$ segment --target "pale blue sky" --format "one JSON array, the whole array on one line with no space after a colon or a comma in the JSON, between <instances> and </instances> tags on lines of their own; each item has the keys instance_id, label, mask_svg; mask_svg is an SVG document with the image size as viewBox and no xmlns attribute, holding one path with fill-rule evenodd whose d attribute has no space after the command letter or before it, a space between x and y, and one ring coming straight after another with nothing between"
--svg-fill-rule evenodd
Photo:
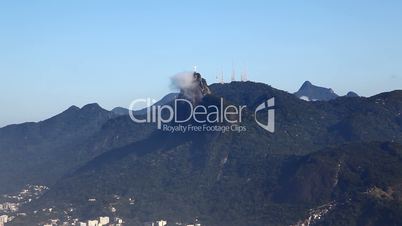
<instances>
[{"instance_id":1,"label":"pale blue sky","mask_svg":"<svg viewBox=\"0 0 402 226\"><path fill-rule=\"evenodd\" d=\"M215 82L216 74L223 70L229 80L233 61L237 71L247 68L251 80L267 83L277 88L293 92L306 80L322 86L332 87L336 92L342 95L351 90L367 96L381 92L402 88L402 1L339 0L335 1L133 1L68 0L62 1L10 0L0 2L0 127L7 124L41 120L58 113L72 105L82 106L87 103L96 102L108 110L116 106L128 106L131 100L141 97L159 98L169 91L169 77L178 72L192 69L194 63L210 84Z\"/></svg>"}]
</instances>

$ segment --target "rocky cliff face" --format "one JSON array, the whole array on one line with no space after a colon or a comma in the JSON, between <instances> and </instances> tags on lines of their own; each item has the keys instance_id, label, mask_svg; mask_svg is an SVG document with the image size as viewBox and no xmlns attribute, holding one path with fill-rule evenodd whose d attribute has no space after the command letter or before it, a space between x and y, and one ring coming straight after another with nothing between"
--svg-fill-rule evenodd
<instances>
[{"instance_id":1,"label":"rocky cliff face","mask_svg":"<svg viewBox=\"0 0 402 226\"><path fill-rule=\"evenodd\" d=\"M196 72L195 71L192 75L191 81L191 85L181 87L180 92L179 98L184 98L189 100L193 103L199 103L205 95L211 94L211 92L207 84L206 80L202 77L200 73Z\"/></svg>"},{"instance_id":2,"label":"rocky cliff face","mask_svg":"<svg viewBox=\"0 0 402 226\"><path fill-rule=\"evenodd\" d=\"M199 88L203 96L204 95L211 94L211 92L209 88L205 79L203 78L202 77L200 73L196 72L195 71L193 76L197 83L199 83Z\"/></svg>"}]
</instances>

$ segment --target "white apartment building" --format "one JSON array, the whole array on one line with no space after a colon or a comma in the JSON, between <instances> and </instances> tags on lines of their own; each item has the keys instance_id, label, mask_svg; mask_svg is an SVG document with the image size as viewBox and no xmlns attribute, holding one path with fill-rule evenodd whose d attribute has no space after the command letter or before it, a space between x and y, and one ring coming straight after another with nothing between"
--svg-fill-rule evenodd
<instances>
[{"instance_id":1,"label":"white apartment building","mask_svg":"<svg viewBox=\"0 0 402 226\"><path fill-rule=\"evenodd\" d=\"M99 225L105 225L109 223L110 221L109 217L105 216L106 217L100 217L99 220Z\"/></svg>"},{"instance_id":2,"label":"white apartment building","mask_svg":"<svg viewBox=\"0 0 402 226\"><path fill-rule=\"evenodd\" d=\"M8 222L8 215L1 215L0 218L0 223L4 223L3 224Z\"/></svg>"},{"instance_id":3,"label":"white apartment building","mask_svg":"<svg viewBox=\"0 0 402 226\"><path fill-rule=\"evenodd\" d=\"M167 221L163 220L158 220L160 221L156 221L156 226L163 226L167 225Z\"/></svg>"},{"instance_id":4,"label":"white apartment building","mask_svg":"<svg viewBox=\"0 0 402 226\"><path fill-rule=\"evenodd\" d=\"M86 225L91 226L99 226L99 224L98 220L88 220L88 224Z\"/></svg>"}]
</instances>

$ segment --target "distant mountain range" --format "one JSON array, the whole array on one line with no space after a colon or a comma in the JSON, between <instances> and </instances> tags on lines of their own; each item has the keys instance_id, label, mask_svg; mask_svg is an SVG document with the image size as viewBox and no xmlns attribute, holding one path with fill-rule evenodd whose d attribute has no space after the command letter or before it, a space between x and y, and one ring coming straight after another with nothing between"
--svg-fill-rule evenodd
<instances>
[{"instance_id":1,"label":"distant mountain range","mask_svg":"<svg viewBox=\"0 0 402 226\"><path fill-rule=\"evenodd\" d=\"M0 193L12 192L28 184L42 184L51 187L42 197L22 207L21 211L29 213L51 207L53 212L39 212L34 216L22 217L10 225L32 225L50 217L67 219L66 210L73 208L68 214L70 218L90 219L100 214L115 217L123 217L128 225L141 225L145 222L157 219L166 219L170 222L190 222L196 218L204 225L212 226L285 225L294 225L308 222L312 225L401 225L402 219L402 89L369 97L339 97L328 89L305 83L295 96L262 83L246 82L233 82L228 84L214 84L210 86L212 94L205 96L200 104L206 106L215 105L220 98L231 104L247 106L242 124L248 129L242 133L197 132L187 133L168 133L156 129L154 124L136 124L127 115L105 110L95 103L80 108L72 107L52 118L41 122L8 126L0 129L0 182ZM262 101L275 96L276 132L271 134L254 123L254 110ZM300 99L301 95L311 100L333 100L308 102ZM174 96L163 103L169 104L174 100Z\"/></svg>"},{"instance_id":2,"label":"distant mountain range","mask_svg":"<svg viewBox=\"0 0 402 226\"><path fill-rule=\"evenodd\" d=\"M310 82L309 81L305 81L297 92L295 93L294 94L301 99L308 101L326 101L334 99L340 96L334 92L331 88L327 88L314 85ZM347 93L346 97L358 97L359 95L354 92L351 91Z\"/></svg>"}]
</instances>

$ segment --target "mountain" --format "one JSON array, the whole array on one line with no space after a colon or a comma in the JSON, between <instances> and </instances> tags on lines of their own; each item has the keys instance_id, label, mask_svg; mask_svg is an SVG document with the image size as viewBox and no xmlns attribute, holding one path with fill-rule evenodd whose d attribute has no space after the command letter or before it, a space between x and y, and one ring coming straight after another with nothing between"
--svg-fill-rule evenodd
<instances>
[{"instance_id":1,"label":"mountain","mask_svg":"<svg viewBox=\"0 0 402 226\"><path fill-rule=\"evenodd\" d=\"M370 143L351 143L334 148L330 148L299 158L295 158L289 161L287 169L281 174L281 178L279 193L276 197L277 201L284 204L299 205L311 204L316 206L306 216L304 221L299 221L299 223L318 225L401 225L402 217L400 213L402 209L402 163L402 145L390 142L380 143L372 142Z\"/></svg>"},{"instance_id":2,"label":"mountain","mask_svg":"<svg viewBox=\"0 0 402 226\"><path fill-rule=\"evenodd\" d=\"M92 103L80 108L73 106L59 114L49 119L36 123L32 122L7 126L0 129L0 154L2 157L0 160L0 181L5 181L6 183L0 187L0 194L9 192L13 192L20 189L27 184L40 184L50 186L55 182L63 175L73 171L78 167L93 158L107 150L125 145L143 138L154 130L154 126L146 124L137 124L132 122L128 115L128 110L123 108L115 108L110 112L100 107L97 103ZM167 95L155 104L160 105L176 98L178 94L172 93ZM146 112L146 109L134 112L137 114L142 114Z\"/></svg>"},{"instance_id":3,"label":"mountain","mask_svg":"<svg viewBox=\"0 0 402 226\"><path fill-rule=\"evenodd\" d=\"M0 194L18 191L27 184L38 184L50 186L68 172L72 172L78 167L106 150L126 144L126 142L133 142L146 136L153 128L148 125L144 125L134 124L128 116L124 116L118 117L113 113L103 109L97 104L88 104L81 108L73 106L61 113L49 119L36 123L26 123L7 126L0 129L0 181L6 182L0 186Z\"/></svg>"},{"instance_id":4,"label":"mountain","mask_svg":"<svg viewBox=\"0 0 402 226\"><path fill-rule=\"evenodd\" d=\"M358 97L360 96L356 93L352 91L349 91L346 95L346 97Z\"/></svg>"},{"instance_id":5,"label":"mountain","mask_svg":"<svg viewBox=\"0 0 402 226\"><path fill-rule=\"evenodd\" d=\"M117 109L117 108L110 112L100 107L97 103L85 105L81 109L75 106L72 106L63 112L49 119L36 123L31 122L27 123L11 125L0 129L0 154L2 157L0 160L0 181L5 181L6 183L0 187L0 193L13 192L20 189L27 184L40 184L50 186L55 182L63 175L74 170L85 162L109 149L112 149L143 138L155 129L152 125L133 123L126 113L122 114L123 108ZM167 95L155 104L160 105L174 99L178 94L172 93ZM147 110L140 110L135 113L140 114Z\"/></svg>"},{"instance_id":6,"label":"mountain","mask_svg":"<svg viewBox=\"0 0 402 226\"><path fill-rule=\"evenodd\" d=\"M298 91L294 94L298 97L304 100L311 101L326 101L334 99L338 97L338 96L332 89L313 85L310 81L305 81Z\"/></svg>"},{"instance_id":7,"label":"mountain","mask_svg":"<svg viewBox=\"0 0 402 226\"><path fill-rule=\"evenodd\" d=\"M65 175L43 196L25 208L26 212L52 207L51 217L68 218L63 212L68 208L74 208L69 216L73 218L88 219L101 215L124 217L128 225L141 225L147 221L166 219L170 222L190 223L196 218L206 225L288 225L306 221L312 213L321 213L322 219L313 223L325 225L397 225L401 220L399 195L402 182L402 147L402 91L387 92L368 98L353 98L341 97L331 101L306 102L288 93L261 83L247 82L234 82L227 84L214 84L210 86L211 94L204 97L200 105L208 106L215 105L222 97L226 104L247 105L242 123L248 130L241 132L206 132L172 133L153 129L141 124L145 128L129 129L127 116L109 119L102 128L107 135L117 131L124 136L116 143L90 159L75 171ZM275 97L275 133L266 132L255 123L254 118L265 114L255 116L254 109L270 97ZM131 131L145 130L150 129L138 139L132 139L137 135ZM39 222L44 216L40 214L34 218ZM33 222L33 218L26 218L27 222Z\"/></svg>"},{"instance_id":8,"label":"mountain","mask_svg":"<svg viewBox=\"0 0 402 226\"><path fill-rule=\"evenodd\" d=\"M99 129L105 122L114 117L113 114L103 109L97 104L88 104L81 108L74 106L55 116L46 120L36 123L26 123L7 126L0 129L0 181L4 181L0 187L0 192L4 192L19 188L30 183L36 183L43 184L47 181L54 181L60 176L64 174L64 166L58 164L66 155L65 149L73 144L79 144L83 142Z\"/></svg>"}]
</instances>

